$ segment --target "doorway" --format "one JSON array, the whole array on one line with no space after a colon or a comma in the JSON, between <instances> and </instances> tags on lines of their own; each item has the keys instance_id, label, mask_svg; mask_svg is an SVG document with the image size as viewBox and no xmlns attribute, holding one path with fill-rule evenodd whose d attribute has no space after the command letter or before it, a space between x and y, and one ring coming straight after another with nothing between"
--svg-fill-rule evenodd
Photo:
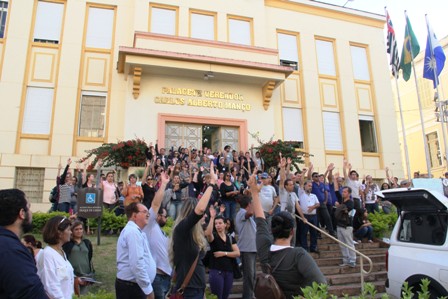
<instances>
[{"instance_id":1,"label":"doorway","mask_svg":"<svg viewBox=\"0 0 448 299\"><path fill-rule=\"evenodd\" d=\"M239 149L239 127L222 126L211 124L195 124L185 123L167 122L165 125L165 148L172 148L170 147L178 148L179 146L200 149L205 147L210 148L214 151L221 151L225 145L229 145L234 149Z\"/></svg>"}]
</instances>

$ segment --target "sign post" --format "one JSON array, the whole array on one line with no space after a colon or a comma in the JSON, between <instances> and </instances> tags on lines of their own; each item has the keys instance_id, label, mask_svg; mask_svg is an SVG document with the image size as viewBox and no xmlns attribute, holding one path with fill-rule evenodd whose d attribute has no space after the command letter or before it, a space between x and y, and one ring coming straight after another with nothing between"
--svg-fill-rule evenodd
<instances>
[{"instance_id":1,"label":"sign post","mask_svg":"<svg viewBox=\"0 0 448 299\"><path fill-rule=\"evenodd\" d=\"M103 208L102 204L103 200L103 193L101 189L93 188L85 188L81 189L78 193L78 216L86 218L98 218L97 239L97 245L100 245L101 225L102 208Z\"/></svg>"}]
</instances>

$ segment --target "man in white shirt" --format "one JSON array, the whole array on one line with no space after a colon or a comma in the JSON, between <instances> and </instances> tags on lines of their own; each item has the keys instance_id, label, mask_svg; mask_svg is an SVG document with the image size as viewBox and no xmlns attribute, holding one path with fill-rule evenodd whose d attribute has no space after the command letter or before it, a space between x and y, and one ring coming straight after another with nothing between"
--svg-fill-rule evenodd
<instances>
[{"instance_id":1,"label":"man in white shirt","mask_svg":"<svg viewBox=\"0 0 448 299\"><path fill-rule=\"evenodd\" d=\"M346 182L346 186L351 188L352 192L352 196L354 203L354 209L358 209L363 206L363 202L362 197L363 193L362 186L361 182L359 182L359 174L354 170L352 170L352 168L351 164L344 160L343 165L343 174ZM349 171L349 175L347 177L347 167Z\"/></svg>"},{"instance_id":2,"label":"man in white shirt","mask_svg":"<svg viewBox=\"0 0 448 299\"><path fill-rule=\"evenodd\" d=\"M155 299L164 299L170 288L172 268L170 264L168 251L169 245L169 237L163 232L162 227L166 224L167 216L167 211L161 205L165 192L166 187L170 179L166 173L162 171L161 176L161 184L153 199L149 213L150 214L148 223L143 230L146 235L149 242L150 251L156 264L156 275L152 284L154 291L154 295Z\"/></svg>"},{"instance_id":3,"label":"man in white shirt","mask_svg":"<svg viewBox=\"0 0 448 299\"><path fill-rule=\"evenodd\" d=\"M316 209L320 206L319 200L315 194L311 193L312 187L312 180L308 180L303 184L303 189L299 187L298 192L299 196L299 200L300 206L308 222L316 226L318 225L317 213ZM301 222L300 233L300 243L303 248L311 252L320 253L317 249L317 232L314 228L310 228L308 224ZM308 247L308 243L307 238L308 231L310 231L310 247Z\"/></svg>"},{"instance_id":4,"label":"man in white shirt","mask_svg":"<svg viewBox=\"0 0 448 299\"><path fill-rule=\"evenodd\" d=\"M129 221L121 233L117 243L117 275L115 284L116 296L117 299L154 299L154 292L151 284L155 278L156 272L156 265L149 249L148 241L146 235L142 230L148 223L149 217L149 211L142 203L132 203L124 209Z\"/></svg>"},{"instance_id":5,"label":"man in white shirt","mask_svg":"<svg viewBox=\"0 0 448 299\"><path fill-rule=\"evenodd\" d=\"M269 225L270 225L272 217L274 210L278 204L279 200L275 189L270 183L270 177L268 173L265 172L260 175L262 184L260 190L259 195L262 207Z\"/></svg>"},{"instance_id":6,"label":"man in white shirt","mask_svg":"<svg viewBox=\"0 0 448 299\"><path fill-rule=\"evenodd\" d=\"M280 174L279 191L281 207L281 212L286 211L290 213L294 216L296 211L297 211L305 223L307 221L305 217L299 204L299 199L297 195L294 191L294 187L295 185L293 180L286 178L286 159L281 157L279 176ZM291 241L291 245L295 247L296 239L296 232L297 228L295 226L293 237Z\"/></svg>"}]
</instances>

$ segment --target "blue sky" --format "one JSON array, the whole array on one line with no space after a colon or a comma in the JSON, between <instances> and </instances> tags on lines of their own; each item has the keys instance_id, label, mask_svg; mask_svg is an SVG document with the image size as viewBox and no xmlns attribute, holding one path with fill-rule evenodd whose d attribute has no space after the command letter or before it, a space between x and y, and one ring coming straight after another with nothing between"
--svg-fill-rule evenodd
<instances>
[{"instance_id":1,"label":"blue sky","mask_svg":"<svg viewBox=\"0 0 448 299\"><path fill-rule=\"evenodd\" d=\"M406 9L412 26L420 45L421 51L425 49L427 34L425 15L426 13L436 35L439 40L448 35L448 0L354 0L348 2L346 5L347 8L352 8L384 15L384 7L387 6L396 33L399 51L401 53L402 42L404 37L405 23L404 12ZM319 1L343 6L348 0L319 0Z\"/></svg>"}]
</instances>

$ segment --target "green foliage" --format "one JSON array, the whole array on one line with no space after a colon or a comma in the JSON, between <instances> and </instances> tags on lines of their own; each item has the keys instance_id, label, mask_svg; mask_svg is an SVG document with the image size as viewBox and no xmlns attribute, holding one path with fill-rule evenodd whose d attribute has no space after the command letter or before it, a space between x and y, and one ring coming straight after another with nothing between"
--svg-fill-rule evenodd
<instances>
[{"instance_id":1,"label":"green foliage","mask_svg":"<svg viewBox=\"0 0 448 299\"><path fill-rule=\"evenodd\" d=\"M254 148L259 151L265 163L265 169L268 169L272 167L277 168L280 159L279 156L280 152L284 158L291 158L293 166L298 170L300 170L298 164L303 164L304 162L303 157L308 155L307 153L301 150L303 147L303 142L293 141L284 141L280 140L273 141L273 137L267 142L262 141L259 137L259 133L258 132L254 134L248 133L259 142L259 146Z\"/></svg>"},{"instance_id":2,"label":"green foliage","mask_svg":"<svg viewBox=\"0 0 448 299\"><path fill-rule=\"evenodd\" d=\"M389 214L385 214L381 209L380 212L370 213L369 214L368 218L372 225L374 232L374 236L378 238L380 238L384 237L386 233L390 232L393 228L398 218L398 214L393 211Z\"/></svg>"},{"instance_id":3,"label":"green foliage","mask_svg":"<svg viewBox=\"0 0 448 299\"><path fill-rule=\"evenodd\" d=\"M49 213L35 212L37 213L33 213L33 217L32 221L33 225L33 229L32 233L34 234L38 234L42 233L42 230L46 222L50 219L56 216L62 216L69 217L69 213L59 212L53 212Z\"/></svg>"},{"instance_id":4,"label":"green foliage","mask_svg":"<svg viewBox=\"0 0 448 299\"><path fill-rule=\"evenodd\" d=\"M337 296L328 294L328 285L324 284L318 284L314 281L313 284L304 288L302 288L303 296L294 296L294 299L325 299L329 298L332 299L336 299ZM351 297L351 299L370 299L377 298L377 292L374 284L370 283L364 283L364 287L362 292L361 292L360 296ZM420 291L417 291L418 299L429 299L431 294L430 293L430 279L422 279L420 285ZM408 286L410 285L406 281L403 286L402 293L402 299L412 299L414 295L413 291L413 287ZM389 294L383 294L380 299L390 299ZM349 299L349 297L346 293L342 298ZM446 297L439 297L439 299L446 299Z\"/></svg>"},{"instance_id":5,"label":"green foliage","mask_svg":"<svg viewBox=\"0 0 448 299\"><path fill-rule=\"evenodd\" d=\"M211 292L209 288L206 288L205 293L205 295L206 299L218 299L217 295L211 293Z\"/></svg>"},{"instance_id":6,"label":"green foliage","mask_svg":"<svg viewBox=\"0 0 448 299\"><path fill-rule=\"evenodd\" d=\"M92 170L98 161L98 159L102 159L104 168L111 166L115 167L119 166L125 169L129 168L131 166L145 166L146 158L145 151L149 148L143 139L136 138L131 140L123 141L116 143L103 143L101 146L91 150L87 150L87 155L79 161L81 163L89 159L93 156L94 158L87 168L88 171Z\"/></svg>"},{"instance_id":7,"label":"green foliage","mask_svg":"<svg viewBox=\"0 0 448 299\"><path fill-rule=\"evenodd\" d=\"M334 295L330 295L328 292L328 285L326 284L318 284L317 282L313 282L312 285L301 289L303 293L303 294L303 298L307 299L326 299L328 298L335 299L338 297ZM302 298L302 297L298 296L294 297L295 298Z\"/></svg>"},{"instance_id":8,"label":"green foliage","mask_svg":"<svg viewBox=\"0 0 448 299\"><path fill-rule=\"evenodd\" d=\"M94 294L89 292L88 294L81 296L81 298L86 299L114 299L116 294L107 292L104 290L99 290L98 292L94 293ZM73 298L77 298L79 297L73 296Z\"/></svg>"},{"instance_id":9,"label":"green foliage","mask_svg":"<svg viewBox=\"0 0 448 299\"><path fill-rule=\"evenodd\" d=\"M115 211L109 211L105 208L103 211L101 222L101 228L103 231L108 230L119 230L123 229L126 225L127 221L127 219L125 215L116 216L114 212Z\"/></svg>"},{"instance_id":10,"label":"green foliage","mask_svg":"<svg viewBox=\"0 0 448 299\"><path fill-rule=\"evenodd\" d=\"M162 229L168 236L171 236L174 224L174 222L173 218L169 217L167 217L167 221L165 225Z\"/></svg>"}]
</instances>

